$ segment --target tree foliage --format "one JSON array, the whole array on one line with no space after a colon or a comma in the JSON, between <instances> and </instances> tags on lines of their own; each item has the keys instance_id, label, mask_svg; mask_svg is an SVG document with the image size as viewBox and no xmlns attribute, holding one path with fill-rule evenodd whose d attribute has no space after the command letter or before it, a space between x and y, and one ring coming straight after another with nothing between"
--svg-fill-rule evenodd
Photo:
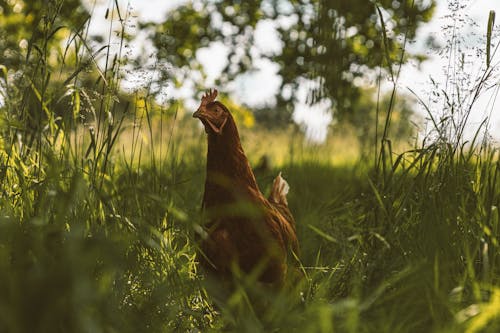
<instances>
[{"instance_id":1,"label":"tree foliage","mask_svg":"<svg viewBox=\"0 0 500 333\"><path fill-rule=\"evenodd\" d=\"M360 97L360 89L353 82L368 71L381 66L391 71L392 64L407 61L410 57L424 59L421 55L407 53L401 57L406 41L415 38L418 27L431 19L435 6L435 0L384 0L373 2L362 0L341 1L337 0L276 0L236 1L232 0L210 1L193 0L173 10L162 24L156 25L152 39L159 51L158 56L178 70L173 75L181 81L191 72L203 69L196 57L196 52L218 41L230 48L226 66L217 80L216 85L224 85L238 76L254 70L256 61L265 58L277 64L282 81L277 97L278 105L287 105L295 100L296 92L306 79L314 82L308 100L312 103L324 98L330 98L334 103L337 119L342 120L352 109L352 102ZM256 28L263 22L272 23L282 43L281 50L273 52L258 49L254 42Z\"/></svg>"}]
</instances>

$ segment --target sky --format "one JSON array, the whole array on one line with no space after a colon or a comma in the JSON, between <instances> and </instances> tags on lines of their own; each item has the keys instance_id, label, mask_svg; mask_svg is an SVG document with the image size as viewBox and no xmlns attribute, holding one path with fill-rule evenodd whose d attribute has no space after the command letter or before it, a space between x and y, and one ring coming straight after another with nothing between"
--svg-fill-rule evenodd
<instances>
[{"instance_id":1,"label":"sky","mask_svg":"<svg viewBox=\"0 0 500 333\"><path fill-rule=\"evenodd\" d=\"M464 6L459 12L456 31L457 35L463 38L464 56L466 60L466 73L479 73L479 68L484 65L484 56L478 58L476 50L484 50L485 42L480 37L485 35L490 9L497 12L497 22L500 22L500 0L438 0L436 12L431 22L422 25L417 34L418 40L408 46L410 51L426 54L430 59L420 65L409 63L403 66L397 86L398 92L408 94L411 89L437 113L442 109L442 101L433 105L430 101L434 90L446 89L448 66L449 61L446 53L441 54L436 50L427 50L424 41L430 35L443 47L450 38L451 30L444 28L455 23L450 17L450 4L457 3ZM262 60L256 63L257 71L232 83L229 88L233 98L250 106L255 105L256 101L265 101L271 103L280 83L280 79L277 74L278 66L267 60ZM302 90L297 93L298 101L294 109L294 120L303 126L309 138L313 141L323 141L326 135L333 117L331 111L331 103L325 101L311 107L305 103L309 82L304 82ZM187 0L117 0L122 7L130 6L136 18L142 21L162 22L171 10ZM486 115L491 114L490 134L500 140L500 113L494 106L495 91L492 90L482 96L471 113L471 124L470 133L474 133L474 126L480 123ZM196 55L202 64L210 62L210 66L206 67L209 82L218 76L224 66L224 61L214 63L214 59L224 59L227 52L225 46L220 43L206 49L200 50ZM257 26L255 41L257 47L267 50L279 50L280 41L271 22L264 22ZM102 33L104 27L109 24L104 19L104 13L114 0L101 0L95 9L94 21L91 27L93 33ZM166 88L165 93L167 98L185 98L188 107L197 108L198 101L192 99L192 86L187 84L179 89ZM124 84L133 87L138 76L147 81L147 74L131 76L130 82ZM141 52L153 46L145 45L135 48L135 52ZM134 32L139 36L139 43L144 43L144 35L139 31ZM500 25L496 24L494 35L500 35ZM492 59L492 63L498 62L500 58L500 53ZM419 106L418 111L425 117L424 107ZM437 88L431 88L431 79L437 83ZM391 89L391 84L384 84L382 88Z\"/></svg>"}]
</instances>

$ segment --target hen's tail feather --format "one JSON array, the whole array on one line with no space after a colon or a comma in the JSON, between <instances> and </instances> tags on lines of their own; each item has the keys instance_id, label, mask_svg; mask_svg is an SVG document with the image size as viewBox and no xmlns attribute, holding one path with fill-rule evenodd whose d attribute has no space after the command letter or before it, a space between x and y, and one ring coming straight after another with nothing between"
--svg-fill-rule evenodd
<instances>
[{"instance_id":1,"label":"hen's tail feather","mask_svg":"<svg viewBox=\"0 0 500 333\"><path fill-rule=\"evenodd\" d=\"M281 177L281 171L275 179L274 178L272 189L270 195L268 199L271 202L278 204L282 204L288 206L287 198L286 197L288 193L290 188L289 185L284 178Z\"/></svg>"},{"instance_id":2,"label":"hen's tail feather","mask_svg":"<svg viewBox=\"0 0 500 333\"><path fill-rule=\"evenodd\" d=\"M297 238L296 237L296 232L295 221L291 212L288 206L287 198L286 197L288 193L290 188L288 184L281 176L281 171L273 182L271 193L268 200L272 205L276 209L280 212L285 219L286 222L283 226L283 231L286 236L285 238L288 240L288 244L296 255L299 255L300 252Z\"/></svg>"}]
</instances>

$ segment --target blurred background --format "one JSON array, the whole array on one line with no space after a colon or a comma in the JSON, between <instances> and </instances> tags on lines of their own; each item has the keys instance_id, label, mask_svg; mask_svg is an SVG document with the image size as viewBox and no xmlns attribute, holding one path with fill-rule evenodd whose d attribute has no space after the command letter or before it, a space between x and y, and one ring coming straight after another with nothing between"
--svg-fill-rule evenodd
<instances>
[{"instance_id":1,"label":"blurred background","mask_svg":"<svg viewBox=\"0 0 500 333\"><path fill-rule=\"evenodd\" d=\"M361 138L366 137L366 127L373 125L372 113L376 108L377 94L387 95L392 87L388 73L378 70L387 66L383 62L383 46L374 42L380 31L380 19L372 8L359 12L357 3L324 5L331 13L321 13L321 4L307 1L259 1L251 5L244 5L237 1L193 1L178 0L169 2L157 1L117 1L122 12L130 11L129 33L133 36L131 50L133 59L142 54L142 68L135 68L124 80L123 87L131 89L147 84L156 73L161 90L159 98L182 99L187 108L193 110L198 106L198 90L216 86L238 104L248 106L262 123L284 126L288 120L299 124L312 142L325 142L328 131L335 131L339 127L352 126ZM448 66L456 56L462 57L468 72L478 72L484 61L476 61L486 50L486 26L490 10L499 11L500 3L483 0L453 1L429 1L402 1L379 2L394 53L393 65L402 65L396 81L401 104L396 108L401 117L401 136L425 132L424 120L427 116L423 106L416 102L414 94L425 99L433 89L445 91L457 78L450 75L452 69ZM97 14L90 28L91 35L104 37L111 15L106 20L103 13L114 4L110 1L84 2L85 7ZM470 135L474 133L475 128L491 111L491 93L482 96L472 113ZM494 137L500 137L500 114L493 112L490 126ZM449 42L451 35L460 36L457 50ZM347 22L334 23L334 17L343 17L348 12ZM326 37L323 30L335 27L335 33ZM431 107L436 113L442 106L437 100ZM147 75L146 64L158 72ZM403 47L407 51L402 60L398 57ZM324 76L332 70L338 73ZM472 77L468 85L473 85Z\"/></svg>"},{"instance_id":2,"label":"blurred background","mask_svg":"<svg viewBox=\"0 0 500 333\"><path fill-rule=\"evenodd\" d=\"M262 0L247 4L242 1L108 1L70 0L64 6L63 24L76 27L89 21L85 29L89 50L109 45L112 53L119 49L121 59L120 88L123 93L130 94L141 89L154 96L159 104L165 105L174 100L186 110L195 110L201 91L215 86L234 103L248 111L258 125L266 127L281 127L297 124L311 142L324 143L328 134L347 130L359 141L374 140L373 127L376 112L386 110L394 83L400 96L395 100L393 127L398 137L412 142L417 134L425 136L429 110L439 115L443 109L441 99L428 99L432 92L452 95L457 93L453 88L455 81L460 81L461 89L472 89L477 78L452 76L450 64L460 58L467 73L476 73L486 62L479 60L486 49L486 27L489 11L500 9L500 4L484 0L444 1L383 1L368 6L361 3ZM2 2L2 62L12 73L29 47L29 36L42 4L11 0ZM493 111L492 95L495 90L482 95L471 113L470 132L489 114L493 116L489 124L492 134L500 133L500 115ZM102 69L110 59L97 54L95 61ZM380 39L382 23L388 31L384 39ZM62 31L56 43L68 43ZM424 99L425 106L418 102L418 98Z\"/></svg>"}]
</instances>

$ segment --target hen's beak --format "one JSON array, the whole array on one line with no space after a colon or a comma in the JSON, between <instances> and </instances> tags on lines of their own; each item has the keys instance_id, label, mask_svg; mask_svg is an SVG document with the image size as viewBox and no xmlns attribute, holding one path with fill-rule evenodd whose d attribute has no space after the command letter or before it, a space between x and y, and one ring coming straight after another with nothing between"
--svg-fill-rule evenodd
<instances>
[{"instance_id":1,"label":"hen's beak","mask_svg":"<svg viewBox=\"0 0 500 333\"><path fill-rule=\"evenodd\" d=\"M200 110L196 110L198 111L194 112L192 117L195 118L201 118L201 114Z\"/></svg>"}]
</instances>

